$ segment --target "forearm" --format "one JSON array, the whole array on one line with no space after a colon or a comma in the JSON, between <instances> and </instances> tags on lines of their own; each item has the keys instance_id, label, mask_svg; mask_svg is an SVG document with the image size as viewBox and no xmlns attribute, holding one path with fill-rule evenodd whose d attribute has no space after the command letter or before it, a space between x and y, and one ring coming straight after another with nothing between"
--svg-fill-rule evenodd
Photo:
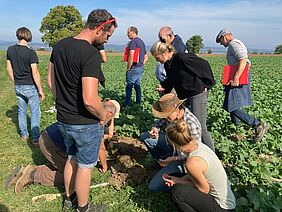
<instances>
[{"instance_id":1,"label":"forearm","mask_svg":"<svg viewBox=\"0 0 282 212\"><path fill-rule=\"evenodd\" d=\"M105 111L103 107L101 100L100 103L92 104L83 103L85 104L85 106L90 113L96 117L101 121L102 121L106 120L106 116Z\"/></svg>"},{"instance_id":2,"label":"forearm","mask_svg":"<svg viewBox=\"0 0 282 212\"><path fill-rule=\"evenodd\" d=\"M13 70L9 69L7 69L8 74L11 81L14 82L14 79Z\"/></svg>"},{"instance_id":3,"label":"forearm","mask_svg":"<svg viewBox=\"0 0 282 212\"><path fill-rule=\"evenodd\" d=\"M33 79L37 87L39 93L42 93L43 91L41 81L40 75L36 67L32 65L33 66L32 69L32 73Z\"/></svg>"},{"instance_id":4,"label":"forearm","mask_svg":"<svg viewBox=\"0 0 282 212\"><path fill-rule=\"evenodd\" d=\"M133 59L130 59L129 57L127 64L127 70L131 69L131 67L133 63Z\"/></svg>"},{"instance_id":5,"label":"forearm","mask_svg":"<svg viewBox=\"0 0 282 212\"><path fill-rule=\"evenodd\" d=\"M85 106L90 113L96 117L101 121L105 121L106 119L106 115L102 101L98 94L98 86L99 82L97 78L89 77L83 77L82 80L82 87L83 101Z\"/></svg>"},{"instance_id":6,"label":"forearm","mask_svg":"<svg viewBox=\"0 0 282 212\"><path fill-rule=\"evenodd\" d=\"M14 77L13 70L10 60L7 60L6 66L7 72L11 81L14 82Z\"/></svg>"},{"instance_id":7,"label":"forearm","mask_svg":"<svg viewBox=\"0 0 282 212\"><path fill-rule=\"evenodd\" d=\"M112 137L114 132L114 118L113 120L112 118L111 123L109 127L109 136Z\"/></svg>"},{"instance_id":8,"label":"forearm","mask_svg":"<svg viewBox=\"0 0 282 212\"><path fill-rule=\"evenodd\" d=\"M234 82L235 80L239 80L239 79L245 68L247 61L247 59L241 59L239 64L238 71L237 69L236 73L234 77Z\"/></svg>"},{"instance_id":9,"label":"forearm","mask_svg":"<svg viewBox=\"0 0 282 212\"><path fill-rule=\"evenodd\" d=\"M54 67L53 63L49 62L48 67L48 71L47 80L49 88L54 96L56 96L55 80L54 71Z\"/></svg>"},{"instance_id":10,"label":"forearm","mask_svg":"<svg viewBox=\"0 0 282 212\"><path fill-rule=\"evenodd\" d=\"M130 50L129 53L127 64L127 70L131 69L131 68L133 64L133 59L135 50L134 52L134 50Z\"/></svg>"},{"instance_id":11,"label":"forearm","mask_svg":"<svg viewBox=\"0 0 282 212\"><path fill-rule=\"evenodd\" d=\"M144 60L143 64L145 64L148 60L148 55L146 53L144 56Z\"/></svg>"}]
</instances>

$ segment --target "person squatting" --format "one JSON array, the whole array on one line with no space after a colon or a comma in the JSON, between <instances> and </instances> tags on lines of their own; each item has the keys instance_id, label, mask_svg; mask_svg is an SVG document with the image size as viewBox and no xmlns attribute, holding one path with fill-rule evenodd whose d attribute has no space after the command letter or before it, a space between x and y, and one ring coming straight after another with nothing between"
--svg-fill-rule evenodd
<instances>
[{"instance_id":1,"label":"person squatting","mask_svg":"<svg viewBox=\"0 0 282 212\"><path fill-rule=\"evenodd\" d=\"M30 30L24 27L18 29L16 35L19 41L16 45L9 47L7 54L7 69L10 79L14 82L18 106L18 118L21 140L26 141L29 137L26 122L26 108L29 103L31 110L32 142L38 145L49 164L37 166L30 165L23 167L19 166L14 169L8 177L6 183L6 188L15 186L15 194L21 193L24 187L34 183L50 186L64 185L66 193L63 204L63 211L74 209L78 211L107 211L108 207L104 204L96 205L88 202L89 190L91 179L91 170L97 165L98 157L102 166L100 170L103 174L108 170L106 150L103 139L112 138L114 133L114 118L119 118L120 108L119 102L109 99L102 101L98 91L98 84L104 85L105 78L101 68L101 63L106 61L104 45L113 34L117 26L117 21L106 9L97 9L90 12L83 30L75 36L62 39L53 48L48 66L48 85L56 100L57 122L50 125L40 135L39 131L40 117L40 104L45 98L37 65L39 61L35 51L27 47L32 37ZM189 52L182 40L170 27L164 26L159 31L158 36L159 40L154 43L150 51L157 62L156 71L156 76L160 83L156 89L159 93L159 99L152 106L152 114L158 119L150 130L141 134L140 139L146 146L149 153L159 165L159 169L149 182L148 189L153 192L170 192L171 198L180 211L230 211L235 210L236 202L231 186L223 166L215 153L215 145L206 125L208 96L215 82L210 64L205 60L194 54ZM238 80L246 64L250 64L244 44L239 40L235 39L229 30L223 28L216 37L216 42L228 48L227 59L229 65L239 65L234 79L228 85L224 86L225 97L224 102L224 109L230 113L232 123L236 125L241 121L253 128L255 132L254 142L259 142L267 131L268 127L267 123L260 121L244 112L241 107L251 105L250 84L241 86ZM148 58L144 42L138 36L138 29L134 26L130 26L127 31L127 35L130 40L128 44L128 53L126 73L126 93L123 107L130 108L132 88L136 89L136 102L139 107L141 103L141 78L144 73L144 66ZM239 103L232 102L234 95L238 95ZM133 58L136 52L140 54L137 60Z\"/></svg>"}]
</instances>

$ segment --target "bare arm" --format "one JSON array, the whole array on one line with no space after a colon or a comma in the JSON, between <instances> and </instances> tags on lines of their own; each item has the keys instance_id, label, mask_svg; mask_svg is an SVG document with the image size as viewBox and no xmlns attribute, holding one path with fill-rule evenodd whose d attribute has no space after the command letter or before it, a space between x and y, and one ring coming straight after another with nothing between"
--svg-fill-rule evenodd
<instances>
[{"instance_id":1,"label":"bare arm","mask_svg":"<svg viewBox=\"0 0 282 212\"><path fill-rule=\"evenodd\" d=\"M192 184L201 192L206 194L209 193L210 187L208 182L204 175L204 173L207 169L207 165L205 161L202 159L198 157L191 157L187 159L186 164L186 168L190 176Z\"/></svg>"},{"instance_id":2,"label":"bare arm","mask_svg":"<svg viewBox=\"0 0 282 212\"><path fill-rule=\"evenodd\" d=\"M238 70L237 70L233 80L233 82L231 82L231 86L239 86L239 79L244 70L245 66L246 66L247 60L245 57L244 59L242 59L240 60Z\"/></svg>"},{"instance_id":3,"label":"bare arm","mask_svg":"<svg viewBox=\"0 0 282 212\"><path fill-rule=\"evenodd\" d=\"M128 71L131 67L133 63L133 61L135 50L130 50L129 53L127 64L127 69Z\"/></svg>"},{"instance_id":4,"label":"bare arm","mask_svg":"<svg viewBox=\"0 0 282 212\"><path fill-rule=\"evenodd\" d=\"M145 64L148 60L148 55L146 53L144 56L144 60L143 64Z\"/></svg>"},{"instance_id":5,"label":"bare arm","mask_svg":"<svg viewBox=\"0 0 282 212\"><path fill-rule=\"evenodd\" d=\"M105 50L101 50L99 51L102 59L102 61L104 64L107 60L107 58Z\"/></svg>"},{"instance_id":6,"label":"bare arm","mask_svg":"<svg viewBox=\"0 0 282 212\"><path fill-rule=\"evenodd\" d=\"M102 122L106 120L106 115L101 99L98 95L98 86L99 82L97 78L89 77L83 77L82 80L82 93L84 104L88 111L96 117Z\"/></svg>"},{"instance_id":7,"label":"bare arm","mask_svg":"<svg viewBox=\"0 0 282 212\"><path fill-rule=\"evenodd\" d=\"M13 70L10 60L7 60L6 67L9 77L10 78L13 83L14 81L14 77Z\"/></svg>"},{"instance_id":8,"label":"bare arm","mask_svg":"<svg viewBox=\"0 0 282 212\"><path fill-rule=\"evenodd\" d=\"M42 88L40 75L38 70L37 65L38 64L34 63L32 65L31 63L32 74L34 81L37 87L40 99L40 101L43 101L45 99L45 95Z\"/></svg>"},{"instance_id":9,"label":"bare arm","mask_svg":"<svg viewBox=\"0 0 282 212\"><path fill-rule=\"evenodd\" d=\"M114 118L112 118L111 121L111 123L109 127L109 138L112 138L113 137L114 129Z\"/></svg>"},{"instance_id":10,"label":"bare arm","mask_svg":"<svg viewBox=\"0 0 282 212\"><path fill-rule=\"evenodd\" d=\"M48 71L47 80L49 88L54 96L56 96L55 80L54 71L54 64L50 62L49 61L48 67Z\"/></svg>"}]
</instances>

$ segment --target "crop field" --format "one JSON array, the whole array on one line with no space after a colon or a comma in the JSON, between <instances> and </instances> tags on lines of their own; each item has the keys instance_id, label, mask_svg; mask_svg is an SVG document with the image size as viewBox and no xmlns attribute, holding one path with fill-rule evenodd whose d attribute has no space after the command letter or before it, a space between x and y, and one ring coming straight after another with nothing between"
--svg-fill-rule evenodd
<instances>
[{"instance_id":1,"label":"crop field","mask_svg":"<svg viewBox=\"0 0 282 212\"><path fill-rule=\"evenodd\" d=\"M248 113L268 123L270 127L265 137L258 143L252 142L253 130L242 123L238 128L231 124L229 116L222 108L223 98L223 88L220 83L222 68L226 61L224 55L200 55L210 62L217 83L210 92L209 96L207 125L215 144L218 154L222 160L232 185L237 201L237 211L260 211L265 212L282 211L282 160L281 156L282 142L282 57L270 55L251 55L252 87L253 106L246 108ZM0 127L1 131L0 146L0 211L25 211L29 212L38 211L61 211L62 199L61 197L49 202L41 201L32 204L31 198L41 194L64 192L64 188L35 185L31 185L24 189L20 195L16 195L11 187L5 191L3 187L5 180L11 169L18 165L25 165L29 164L38 165L46 162L38 147L20 141L17 131L17 105L12 82L9 80L6 70L6 51L1 51L0 56ZM147 190L147 181L142 185L136 186L128 185L120 189L109 186L91 190L90 195L92 203L106 203L109 207L109 211L143 211L166 212L177 211L170 199L169 194L163 193L152 193ZM142 132L149 130L154 121L151 111L151 105L158 99L158 95L154 90L157 83L155 76L155 61L151 56L145 67L145 71L142 81L142 103L140 107L134 104L121 112L120 118L116 120L116 130L118 135L138 138ZM100 87L100 94L102 98L109 97L118 101L122 104L125 97L125 75L126 65L122 60L122 55L108 55L108 63L103 64L102 68L106 77L106 88ZM46 80L49 55L39 54L39 68L46 97L45 101L41 104L41 130L45 128L56 120L56 114L44 112L54 105L54 98L48 89ZM91 182L95 184L107 181L110 174L102 175L94 168ZM231 134L244 134L244 140L235 142L231 139Z\"/></svg>"}]
</instances>

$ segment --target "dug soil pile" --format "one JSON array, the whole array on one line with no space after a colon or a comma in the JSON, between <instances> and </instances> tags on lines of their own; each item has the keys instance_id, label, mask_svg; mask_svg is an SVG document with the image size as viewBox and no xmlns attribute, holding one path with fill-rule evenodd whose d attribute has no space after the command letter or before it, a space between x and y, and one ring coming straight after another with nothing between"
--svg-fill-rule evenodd
<instances>
[{"instance_id":1,"label":"dug soil pile","mask_svg":"<svg viewBox=\"0 0 282 212\"><path fill-rule=\"evenodd\" d=\"M144 183L149 178L155 174L160 168L152 158L150 158L149 154L145 145L141 142L139 140L128 137L120 137L114 141L113 140L112 146L108 151L109 155L108 162L111 172L111 175L109 179L110 184L116 187L121 187L127 184L139 185Z\"/></svg>"}]
</instances>

